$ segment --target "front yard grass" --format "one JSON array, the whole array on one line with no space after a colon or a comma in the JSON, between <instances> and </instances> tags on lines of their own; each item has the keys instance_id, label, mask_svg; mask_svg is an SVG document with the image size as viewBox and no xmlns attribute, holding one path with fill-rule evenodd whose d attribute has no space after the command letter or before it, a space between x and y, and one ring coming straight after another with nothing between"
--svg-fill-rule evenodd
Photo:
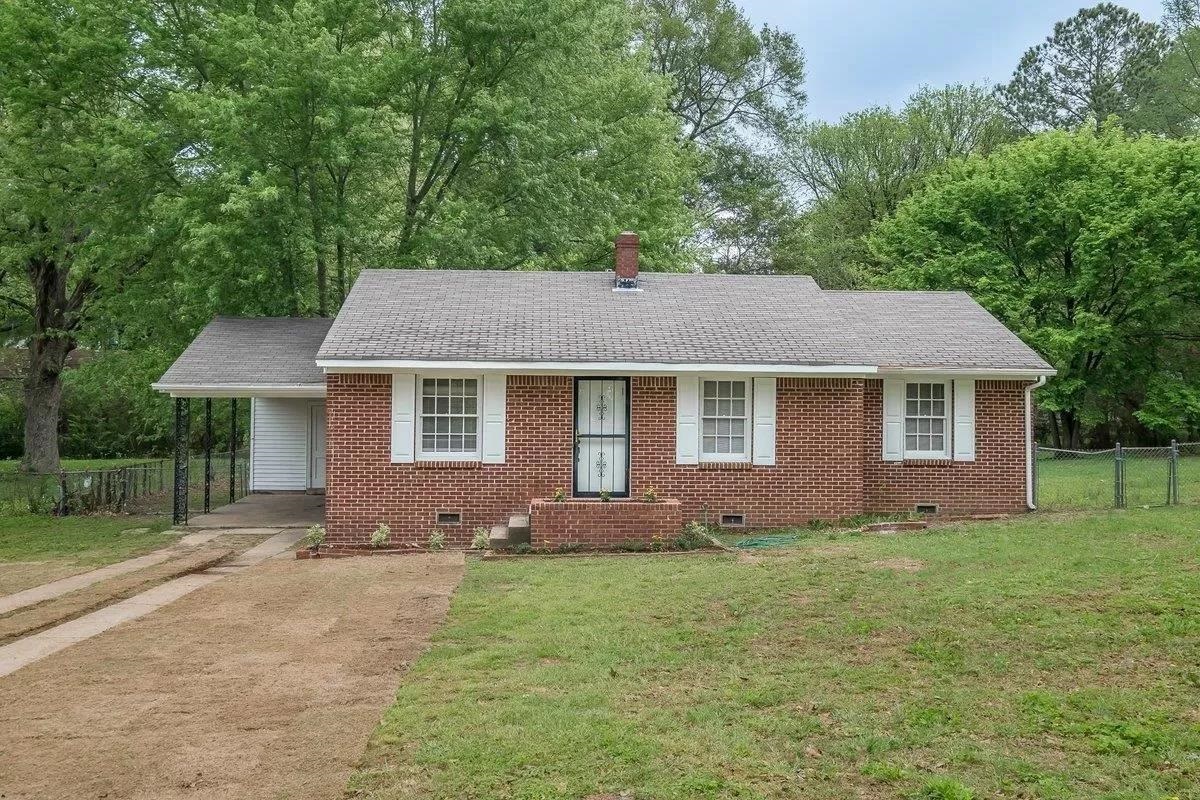
<instances>
[{"instance_id":1,"label":"front yard grass","mask_svg":"<svg viewBox=\"0 0 1200 800\"><path fill-rule=\"evenodd\" d=\"M161 532L169 526L169 521L159 518L96 515L59 517L31 515L0 516L0 562L62 560L84 567L96 567L115 562L172 544L176 539Z\"/></svg>"},{"instance_id":2,"label":"front yard grass","mask_svg":"<svg viewBox=\"0 0 1200 800\"><path fill-rule=\"evenodd\" d=\"M449 622L405 679L349 786L348 795L375 798L581 798L630 792L634 798L1126 798L1200 798L1200 508L1176 508L1022 518L1011 522L963 524L897 537L807 531L794 548L752 554L474 562L452 606Z\"/></svg>"}]
</instances>

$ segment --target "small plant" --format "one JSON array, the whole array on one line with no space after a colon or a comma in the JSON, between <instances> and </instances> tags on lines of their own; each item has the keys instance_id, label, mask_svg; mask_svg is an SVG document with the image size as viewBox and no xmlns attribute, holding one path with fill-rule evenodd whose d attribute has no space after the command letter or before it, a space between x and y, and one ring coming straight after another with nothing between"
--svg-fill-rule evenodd
<instances>
[{"instance_id":1,"label":"small plant","mask_svg":"<svg viewBox=\"0 0 1200 800\"><path fill-rule=\"evenodd\" d=\"M683 550L692 550L706 547L711 544L708 529L704 524L696 520L692 520L686 524L682 533L675 541L676 548Z\"/></svg>"},{"instance_id":2,"label":"small plant","mask_svg":"<svg viewBox=\"0 0 1200 800\"><path fill-rule=\"evenodd\" d=\"M489 532L487 528L483 527L478 527L474 529L471 547L477 550L483 550L488 549L490 541Z\"/></svg>"},{"instance_id":3,"label":"small plant","mask_svg":"<svg viewBox=\"0 0 1200 800\"><path fill-rule=\"evenodd\" d=\"M653 552L662 552L668 549L668 545L662 536L656 534L653 536L649 545L649 549Z\"/></svg>"},{"instance_id":4,"label":"small plant","mask_svg":"<svg viewBox=\"0 0 1200 800\"><path fill-rule=\"evenodd\" d=\"M372 548L379 549L384 548L388 545L390 537L390 528L385 524L381 522L371 535L370 540L370 544Z\"/></svg>"},{"instance_id":5,"label":"small plant","mask_svg":"<svg viewBox=\"0 0 1200 800\"><path fill-rule=\"evenodd\" d=\"M557 545L554 549L555 553L566 554L575 553L581 551L584 545L580 542L569 541L571 542L563 542Z\"/></svg>"},{"instance_id":6,"label":"small plant","mask_svg":"<svg viewBox=\"0 0 1200 800\"><path fill-rule=\"evenodd\" d=\"M611 499L611 492L608 490L601 490L599 493L599 498L601 502L609 502Z\"/></svg>"},{"instance_id":7,"label":"small plant","mask_svg":"<svg viewBox=\"0 0 1200 800\"><path fill-rule=\"evenodd\" d=\"M645 503L654 503L658 501L658 494L656 488L650 487L643 492L642 498Z\"/></svg>"},{"instance_id":8,"label":"small plant","mask_svg":"<svg viewBox=\"0 0 1200 800\"><path fill-rule=\"evenodd\" d=\"M628 552L646 552L650 550L650 545L645 541L637 539L626 539L616 545L615 549L619 551Z\"/></svg>"},{"instance_id":9,"label":"small plant","mask_svg":"<svg viewBox=\"0 0 1200 800\"><path fill-rule=\"evenodd\" d=\"M519 542L510 549L512 553L520 555L530 554L534 552L533 546L527 542Z\"/></svg>"},{"instance_id":10,"label":"small plant","mask_svg":"<svg viewBox=\"0 0 1200 800\"><path fill-rule=\"evenodd\" d=\"M444 532L438 528L435 528L430 531L428 538L428 549L434 551L445 549L445 541L446 537Z\"/></svg>"},{"instance_id":11,"label":"small plant","mask_svg":"<svg viewBox=\"0 0 1200 800\"><path fill-rule=\"evenodd\" d=\"M316 524L307 529L307 531L301 543L310 550L315 551L325 542L326 536L325 528L322 525Z\"/></svg>"},{"instance_id":12,"label":"small plant","mask_svg":"<svg viewBox=\"0 0 1200 800\"><path fill-rule=\"evenodd\" d=\"M552 500L559 503L564 502L566 498L566 494L563 488L559 487L553 492Z\"/></svg>"}]
</instances>

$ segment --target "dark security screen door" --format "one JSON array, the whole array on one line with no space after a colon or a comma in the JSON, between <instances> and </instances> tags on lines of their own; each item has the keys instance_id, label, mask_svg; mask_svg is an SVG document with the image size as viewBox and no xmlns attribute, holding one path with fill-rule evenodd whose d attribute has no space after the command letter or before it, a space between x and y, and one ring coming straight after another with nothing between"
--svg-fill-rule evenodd
<instances>
[{"instance_id":1,"label":"dark security screen door","mask_svg":"<svg viewBox=\"0 0 1200 800\"><path fill-rule=\"evenodd\" d=\"M629 440L629 382L627 378L577 378L575 384L575 478L574 495L579 496L596 496L602 491L607 491L614 497L628 496Z\"/></svg>"}]
</instances>

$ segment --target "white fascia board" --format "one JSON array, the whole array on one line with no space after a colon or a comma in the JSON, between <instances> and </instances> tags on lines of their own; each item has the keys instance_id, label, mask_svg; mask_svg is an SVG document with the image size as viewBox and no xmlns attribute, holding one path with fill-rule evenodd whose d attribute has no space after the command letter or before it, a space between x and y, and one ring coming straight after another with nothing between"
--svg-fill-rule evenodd
<instances>
[{"instance_id":1,"label":"white fascia board","mask_svg":"<svg viewBox=\"0 0 1200 800\"><path fill-rule=\"evenodd\" d=\"M876 374L878 368L868 365L725 364L692 364L625 362L522 362L390 360L322 359L316 364L328 373L387 373L401 371L418 372L422 374L439 373L480 373L499 372L510 374L622 375L635 374L669 375L676 374L697 374L784 375L834 377L863 377Z\"/></svg>"},{"instance_id":2,"label":"white fascia board","mask_svg":"<svg viewBox=\"0 0 1200 800\"><path fill-rule=\"evenodd\" d=\"M1034 380L1040 378L1052 377L1057 374L1057 370L1051 369L1042 370L1019 368L972 368L920 367L880 367L877 372L881 376L894 376L901 377L909 375L928 377L942 377L975 378L983 380L990 379Z\"/></svg>"},{"instance_id":3,"label":"white fascia board","mask_svg":"<svg viewBox=\"0 0 1200 800\"><path fill-rule=\"evenodd\" d=\"M268 397L323 398L326 394L325 384L265 385L190 385L153 383L150 388L174 397L202 397L215 398Z\"/></svg>"}]
</instances>

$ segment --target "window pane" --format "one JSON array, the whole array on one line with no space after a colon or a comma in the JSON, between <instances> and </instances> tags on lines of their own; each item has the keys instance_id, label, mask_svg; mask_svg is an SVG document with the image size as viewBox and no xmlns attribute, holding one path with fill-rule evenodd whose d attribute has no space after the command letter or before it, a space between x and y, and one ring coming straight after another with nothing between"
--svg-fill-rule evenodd
<instances>
[{"instance_id":1,"label":"window pane","mask_svg":"<svg viewBox=\"0 0 1200 800\"><path fill-rule=\"evenodd\" d=\"M436 400L436 405L435 410L437 414L445 414L449 413L449 398L444 396L439 396Z\"/></svg>"},{"instance_id":2,"label":"window pane","mask_svg":"<svg viewBox=\"0 0 1200 800\"><path fill-rule=\"evenodd\" d=\"M743 436L745 432L745 421L741 419L730 420L730 431L732 435L739 436Z\"/></svg>"},{"instance_id":3,"label":"window pane","mask_svg":"<svg viewBox=\"0 0 1200 800\"><path fill-rule=\"evenodd\" d=\"M930 451L944 451L944 437L940 435L936 435L931 438Z\"/></svg>"},{"instance_id":4,"label":"window pane","mask_svg":"<svg viewBox=\"0 0 1200 800\"><path fill-rule=\"evenodd\" d=\"M707 418L703 420L703 434L709 436L715 435L717 431L717 421L714 419L709 419Z\"/></svg>"},{"instance_id":5,"label":"window pane","mask_svg":"<svg viewBox=\"0 0 1200 800\"><path fill-rule=\"evenodd\" d=\"M905 419L905 434L913 434L917 433L917 419Z\"/></svg>"},{"instance_id":6,"label":"window pane","mask_svg":"<svg viewBox=\"0 0 1200 800\"><path fill-rule=\"evenodd\" d=\"M930 416L932 409L931 401L925 400L921 400L919 403L919 414L922 416Z\"/></svg>"},{"instance_id":7,"label":"window pane","mask_svg":"<svg viewBox=\"0 0 1200 800\"><path fill-rule=\"evenodd\" d=\"M464 418L464 432L468 434L475 434L477 431L477 418L472 416Z\"/></svg>"},{"instance_id":8,"label":"window pane","mask_svg":"<svg viewBox=\"0 0 1200 800\"><path fill-rule=\"evenodd\" d=\"M718 415L726 417L730 415L731 407L731 401L727 399L720 399L718 402Z\"/></svg>"},{"instance_id":9,"label":"window pane","mask_svg":"<svg viewBox=\"0 0 1200 800\"><path fill-rule=\"evenodd\" d=\"M727 454L730 452L729 447L729 439L725 437L717 437L717 454Z\"/></svg>"},{"instance_id":10,"label":"window pane","mask_svg":"<svg viewBox=\"0 0 1200 800\"><path fill-rule=\"evenodd\" d=\"M460 397L452 397L450 401L449 412L452 414L462 414L464 406L463 399Z\"/></svg>"},{"instance_id":11,"label":"window pane","mask_svg":"<svg viewBox=\"0 0 1200 800\"><path fill-rule=\"evenodd\" d=\"M718 382L718 398L727 398L731 397L731 383L727 381Z\"/></svg>"},{"instance_id":12,"label":"window pane","mask_svg":"<svg viewBox=\"0 0 1200 800\"><path fill-rule=\"evenodd\" d=\"M715 398L717 394L717 383L714 381L703 381L703 393L706 398Z\"/></svg>"},{"instance_id":13,"label":"window pane","mask_svg":"<svg viewBox=\"0 0 1200 800\"><path fill-rule=\"evenodd\" d=\"M943 399L944 397L945 388L944 384L931 384L932 397L936 399Z\"/></svg>"},{"instance_id":14,"label":"window pane","mask_svg":"<svg viewBox=\"0 0 1200 800\"><path fill-rule=\"evenodd\" d=\"M431 435L422 435L422 450L432 452L435 447L435 437Z\"/></svg>"},{"instance_id":15,"label":"window pane","mask_svg":"<svg viewBox=\"0 0 1200 800\"><path fill-rule=\"evenodd\" d=\"M932 415L936 417L945 417L945 400L935 400L932 404Z\"/></svg>"},{"instance_id":16,"label":"window pane","mask_svg":"<svg viewBox=\"0 0 1200 800\"><path fill-rule=\"evenodd\" d=\"M450 382L450 394L461 396L463 391L463 379L452 379Z\"/></svg>"},{"instance_id":17,"label":"window pane","mask_svg":"<svg viewBox=\"0 0 1200 800\"><path fill-rule=\"evenodd\" d=\"M422 414L431 414L435 412L435 401L433 397L422 397Z\"/></svg>"},{"instance_id":18,"label":"window pane","mask_svg":"<svg viewBox=\"0 0 1200 800\"><path fill-rule=\"evenodd\" d=\"M732 415L736 417L745 417L745 399L734 399L732 402Z\"/></svg>"},{"instance_id":19,"label":"window pane","mask_svg":"<svg viewBox=\"0 0 1200 800\"><path fill-rule=\"evenodd\" d=\"M906 386L906 399L916 399L918 396L918 385L914 383L907 383Z\"/></svg>"},{"instance_id":20,"label":"window pane","mask_svg":"<svg viewBox=\"0 0 1200 800\"><path fill-rule=\"evenodd\" d=\"M727 419L717 419L717 432L719 435L726 436L730 434L730 421Z\"/></svg>"},{"instance_id":21,"label":"window pane","mask_svg":"<svg viewBox=\"0 0 1200 800\"><path fill-rule=\"evenodd\" d=\"M436 419L433 417L422 417L422 434L435 433Z\"/></svg>"},{"instance_id":22,"label":"window pane","mask_svg":"<svg viewBox=\"0 0 1200 800\"><path fill-rule=\"evenodd\" d=\"M716 452L716 440L714 436L703 436L703 452L707 454L712 454Z\"/></svg>"},{"instance_id":23,"label":"window pane","mask_svg":"<svg viewBox=\"0 0 1200 800\"><path fill-rule=\"evenodd\" d=\"M919 404L917 400L906 400L906 415L911 416L916 416L919 412Z\"/></svg>"},{"instance_id":24,"label":"window pane","mask_svg":"<svg viewBox=\"0 0 1200 800\"><path fill-rule=\"evenodd\" d=\"M919 397L922 399L927 399L931 397L931 384L919 384Z\"/></svg>"},{"instance_id":25,"label":"window pane","mask_svg":"<svg viewBox=\"0 0 1200 800\"><path fill-rule=\"evenodd\" d=\"M745 452L745 441L743 437L734 436L731 440L731 452L741 454Z\"/></svg>"},{"instance_id":26,"label":"window pane","mask_svg":"<svg viewBox=\"0 0 1200 800\"><path fill-rule=\"evenodd\" d=\"M450 383L449 379L439 379L436 381L437 387L437 394L440 396L448 396Z\"/></svg>"},{"instance_id":27,"label":"window pane","mask_svg":"<svg viewBox=\"0 0 1200 800\"><path fill-rule=\"evenodd\" d=\"M915 451L917 448L918 437L915 435L906 435L906 449L910 451Z\"/></svg>"},{"instance_id":28,"label":"window pane","mask_svg":"<svg viewBox=\"0 0 1200 800\"><path fill-rule=\"evenodd\" d=\"M448 450L449 444L449 436L447 435L441 434L436 437L435 449L442 451Z\"/></svg>"},{"instance_id":29,"label":"window pane","mask_svg":"<svg viewBox=\"0 0 1200 800\"><path fill-rule=\"evenodd\" d=\"M931 433L938 434L944 434L944 420L940 419L929 420Z\"/></svg>"},{"instance_id":30,"label":"window pane","mask_svg":"<svg viewBox=\"0 0 1200 800\"><path fill-rule=\"evenodd\" d=\"M468 396L477 396L477 379L466 379L464 382L464 393Z\"/></svg>"},{"instance_id":31,"label":"window pane","mask_svg":"<svg viewBox=\"0 0 1200 800\"><path fill-rule=\"evenodd\" d=\"M449 429L451 433L460 434L463 432L463 421L461 417L453 417L449 419Z\"/></svg>"},{"instance_id":32,"label":"window pane","mask_svg":"<svg viewBox=\"0 0 1200 800\"><path fill-rule=\"evenodd\" d=\"M477 413L477 399L473 396L468 396L464 402L464 413L466 414L473 415Z\"/></svg>"},{"instance_id":33,"label":"window pane","mask_svg":"<svg viewBox=\"0 0 1200 800\"><path fill-rule=\"evenodd\" d=\"M735 398L745 398L745 383L741 381L733 382L732 389L732 396Z\"/></svg>"},{"instance_id":34,"label":"window pane","mask_svg":"<svg viewBox=\"0 0 1200 800\"><path fill-rule=\"evenodd\" d=\"M706 416L716 416L717 412L717 401L714 399L706 399L703 404L703 414Z\"/></svg>"}]
</instances>

